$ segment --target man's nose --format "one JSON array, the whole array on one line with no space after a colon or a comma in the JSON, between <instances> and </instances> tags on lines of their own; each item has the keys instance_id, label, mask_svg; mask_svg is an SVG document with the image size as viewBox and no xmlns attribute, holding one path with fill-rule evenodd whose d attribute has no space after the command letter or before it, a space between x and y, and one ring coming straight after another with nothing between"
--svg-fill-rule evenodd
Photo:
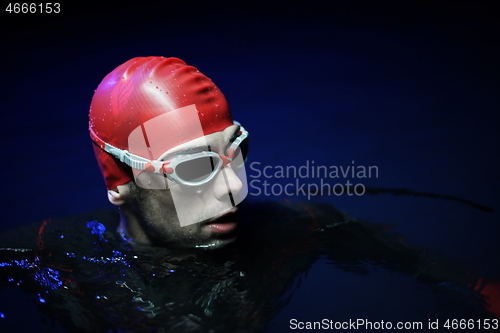
<instances>
[{"instance_id":1,"label":"man's nose","mask_svg":"<svg viewBox=\"0 0 500 333\"><path fill-rule=\"evenodd\" d=\"M229 192L234 195L238 194L243 188L243 184L239 177L236 174L229 164L222 168L216 177L214 192L215 197L220 201L226 200L230 200L228 194Z\"/></svg>"}]
</instances>

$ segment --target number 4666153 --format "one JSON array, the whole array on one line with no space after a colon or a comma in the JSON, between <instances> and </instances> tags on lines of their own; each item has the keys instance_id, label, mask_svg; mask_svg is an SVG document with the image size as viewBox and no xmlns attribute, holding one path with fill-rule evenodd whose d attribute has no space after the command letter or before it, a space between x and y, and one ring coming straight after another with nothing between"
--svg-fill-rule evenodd
<instances>
[{"instance_id":1,"label":"number 4666153","mask_svg":"<svg viewBox=\"0 0 500 333\"><path fill-rule=\"evenodd\" d=\"M19 13L27 14L28 13L59 13L61 9L60 8L60 3L9 3L6 9L6 12L18 14Z\"/></svg>"}]
</instances>

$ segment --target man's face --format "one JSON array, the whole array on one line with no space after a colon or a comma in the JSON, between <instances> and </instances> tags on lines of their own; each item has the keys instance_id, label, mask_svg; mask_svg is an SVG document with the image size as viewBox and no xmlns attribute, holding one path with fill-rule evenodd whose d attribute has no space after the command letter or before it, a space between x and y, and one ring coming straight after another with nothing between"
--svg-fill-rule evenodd
<instances>
[{"instance_id":1,"label":"man's face","mask_svg":"<svg viewBox=\"0 0 500 333\"><path fill-rule=\"evenodd\" d=\"M234 197L246 190L245 185L237 175L230 163L216 174L215 178L206 184L199 186L186 186L170 182L167 190L147 189L140 186L150 181L148 173L143 173L136 178L138 185L133 182L129 182L130 194L130 201L133 212L148 238L155 244L176 247L184 247L217 248L235 240L237 223L235 213L237 209L231 204L232 200L229 193ZM173 148L163 154L159 159L167 159L187 151L191 153L202 151L211 151L224 155L229 144L239 132L239 125L232 125L221 131L188 142ZM179 214L189 214L189 218L200 222L181 227L179 220Z\"/></svg>"}]
</instances>

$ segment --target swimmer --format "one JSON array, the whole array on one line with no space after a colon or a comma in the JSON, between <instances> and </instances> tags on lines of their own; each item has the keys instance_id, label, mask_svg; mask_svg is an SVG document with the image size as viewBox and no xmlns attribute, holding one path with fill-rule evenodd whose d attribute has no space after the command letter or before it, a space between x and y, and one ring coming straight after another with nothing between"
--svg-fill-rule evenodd
<instances>
[{"instance_id":1,"label":"swimmer","mask_svg":"<svg viewBox=\"0 0 500 333\"><path fill-rule=\"evenodd\" d=\"M90 131L94 144L95 153L107 185L109 202L119 207L121 216L119 232L125 238L138 245L155 245L179 248L219 248L235 240L237 227L236 212L247 191L244 167L248 133L239 123L233 121L228 104L224 96L213 82L195 68L176 58L144 57L129 60L107 75L96 90L90 108Z\"/></svg>"}]
</instances>

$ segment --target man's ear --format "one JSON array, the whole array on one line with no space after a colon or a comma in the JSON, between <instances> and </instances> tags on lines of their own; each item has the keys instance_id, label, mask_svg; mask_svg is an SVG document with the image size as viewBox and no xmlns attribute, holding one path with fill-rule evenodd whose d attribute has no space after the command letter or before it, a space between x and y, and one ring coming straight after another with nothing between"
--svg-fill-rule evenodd
<instances>
[{"instance_id":1,"label":"man's ear","mask_svg":"<svg viewBox=\"0 0 500 333\"><path fill-rule=\"evenodd\" d=\"M108 191L108 199L113 205L120 206L124 204L127 200L129 196L129 187L126 183L125 185L120 185L113 189L109 190Z\"/></svg>"}]
</instances>

